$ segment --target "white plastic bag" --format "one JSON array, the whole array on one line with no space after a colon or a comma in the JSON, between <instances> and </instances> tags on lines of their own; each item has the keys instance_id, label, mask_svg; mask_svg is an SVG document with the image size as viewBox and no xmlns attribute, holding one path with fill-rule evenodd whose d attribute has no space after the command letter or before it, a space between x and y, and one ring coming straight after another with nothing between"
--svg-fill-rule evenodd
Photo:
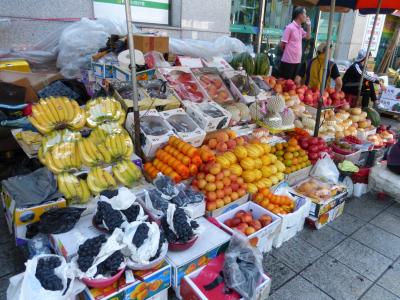
<instances>
[{"instance_id":1,"label":"white plastic bag","mask_svg":"<svg viewBox=\"0 0 400 300\"><path fill-rule=\"evenodd\" d=\"M319 179L325 182L328 182L333 184L337 184L339 180L339 171L333 161L327 153L321 153L321 158L316 163L312 169L310 173L310 177L318 178Z\"/></svg>"},{"instance_id":2,"label":"white plastic bag","mask_svg":"<svg viewBox=\"0 0 400 300\"><path fill-rule=\"evenodd\" d=\"M97 273L97 266L104 261L115 252L124 248L123 239L124 234L122 230L118 228L116 228L113 233L101 247L99 254L96 257L92 265L86 272L82 272L79 268L77 261L78 259L78 255L72 258L71 263L73 267L75 274L79 278L101 279L105 277L103 275L99 275L95 276ZM125 267L125 262L123 262L120 267L120 269Z\"/></svg>"},{"instance_id":3,"label":"white plastic bag","mask_svg":"<svg viewBox=\"0 0 400 300\"><path fill-rule=\"evenodd\" d=\"M82 18L79 22L74 23L66 28L61 34L59 42L59 52L57 60L57 67L61 69L61 74L67 78L73 78L79 76L81 68L88 68L91 61L91 56L97 52L99 48L106 46L106 43L111 34L126 35L126 23L119 22L115 20L107 19L90 20L86 18Z\"/></svg>"},{"instance_id":4,"label":"white plastic bag","mask_svg":"<svg viewBox=\"0 0 400 300\"><path fill-rule=\"evenodd\" d=\"M178 55L183 55L193 57L197 57L207 59L211 59L215 56L222 56L226 61L231 61L234 53L251 52L249 48L242 42L238 39L226 36L218 37L214 42L200 40L184 39L180 39L170 38L169 43L169 52Z\"/></svg>"},{"instance_id":5,"label":"white plastic bag","mask_svg":"<svg viewBox=\"0 0 400 300\"><path fill-rule=\"evenodd\" d=\"M7 300L13 300L73 300L78 294L84 290L85 285L78 280L74 278L74 273L63 257L55 255L39 255L30 260L25 263L26 267L26 271L10 278L10 284L7 290ZM55 291L45 290L35 275L37 266L39 259L53 256L57 257L62 261L61 265L54 270L55 273L62 281L64 289L60 291ZM66 289L68 280L71 280L67 290Z\"/></svg>"}]
</instances>

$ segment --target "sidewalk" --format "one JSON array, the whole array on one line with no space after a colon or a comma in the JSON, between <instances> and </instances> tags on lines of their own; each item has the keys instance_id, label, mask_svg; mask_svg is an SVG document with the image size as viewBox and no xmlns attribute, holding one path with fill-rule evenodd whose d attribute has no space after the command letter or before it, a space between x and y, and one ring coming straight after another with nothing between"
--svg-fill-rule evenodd
<instances>
[{"instance_id":1,"label":"sidewalk","mask_svg":"<svg viewBox=\"0 0 400 300\"><path fill-rule=\"evenodd\" d=\"M271 300L309 300L342 299L349 300L353 299L374 300L400 300L400 205L391 200L377 200L374 194L367 194L360 198L355 198L346 202L344 214L336 220L318 231L305 228L301 233L278 249L273 249L271 253L265 256L264 263L264 268L272 277L272 283ZM0 299L6 299L6 292L8 285L8 279L13 275L23 271L25 259L21 250L15 247L12 239L9 235L3 215L0 219L0 286Z\"/></svg>"},{"instance_id":2,"label":"sidewalk","mask_svg":"<svg viewBox=\"0 0 400 300\"><path fill-rule=\"evenodd\" d=\"M390 200L377 200L375 194L367 194L360 198L355 198L346 202L344 214L332 223L317 231L306 228L298 236L284 244L281 248L273 250L264 260L264 268L272 277L272 285L271 300L283 300L287 299L306 300L344 299L383 300L400 300L400 204Z\"/></svg>"}]
</instances>

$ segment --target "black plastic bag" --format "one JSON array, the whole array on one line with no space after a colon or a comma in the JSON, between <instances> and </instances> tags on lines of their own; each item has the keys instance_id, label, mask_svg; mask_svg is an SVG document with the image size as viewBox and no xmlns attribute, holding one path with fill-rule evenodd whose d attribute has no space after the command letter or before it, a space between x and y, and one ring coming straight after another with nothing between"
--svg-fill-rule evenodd
<instances>
[{"instance_id":1,"label":"black plastic bag","mask_svg":"<svg viewBox=\"0 0 400 300\"><path fill-rule=\"evenodd\" d=\"M38 232L45 234L59 234L67 232L71 230L79 220L82 213L85 209L84 208L68 207L66 208L58 208L52 209L46 212L42 215L38 224Z\"/></svg>"}]
</instances>

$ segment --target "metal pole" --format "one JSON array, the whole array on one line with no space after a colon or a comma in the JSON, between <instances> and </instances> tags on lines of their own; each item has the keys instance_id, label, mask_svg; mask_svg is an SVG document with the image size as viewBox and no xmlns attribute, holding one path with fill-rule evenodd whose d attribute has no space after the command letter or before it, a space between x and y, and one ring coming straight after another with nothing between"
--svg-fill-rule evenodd
<instances>
[{"instance_id":1,"label":"metal pole","mask_svg":"<svg viewBox=\"0 0 400 300\"><path fill-rule=\"evenodd\" d=\"M261 49L263 34L264 22L265 10L265 6L266 0L260 0L259 3L259 16L258 25L259 31L257 35L256 46L256 53L260 53Z\"/></svg>"},{"instance_id":2,"label":"metal pole","mask_svg":"<svg viewBox=\"0 0 400 300\"><path fill-rule=\"evenodd\" d=\"M368 44L366 55L367 55L365 60L362 75L359 84L358 92L357 97L357 102L359 98L360 97L364 79L367 67L367 63L369 58L370 50L371 45L373 36L374 34L376 25L380 10L382 2L382 0L378 0L378 5L375 16L372 29L370 38ZM370 88L374 88L373 86Z\"/></svg>"},{"instance_id":3,"label":"metal pole","mask_svg":"<svg viewBox=\"0 0 400 300\"><path fill-rule=\"evenodd\" d=\"M317 137L318 135L320 125L321 113L323 102L322 96L326 85L327 76L328 68L328 64L330 56L330 48L332 32L333 19L335 10L336 0L332 0L331 2L329 19L327 36L326 47L327 47L324 60L324 67L321 84L320 89L320 94L321 94L318 102L318 106L316 118L316 123L314 131L314 136Z\"/></svg>"},{"instance_id":4,"label":"metal pole","mask_svg":"<svg viewBox=\"0 0 400 300\"><path fill-rule=\"evenodd\" d=\"M134 142L136 155L137 154L141 156L142 152L141 150L140 135L140 121L138 105L138 93L137 86L136 69L135 58L134 43L132 27L132 20L131 11L130 0L125 0L125 8L127 24L128 38L128 42L130 58L131 74L132 79L133 99L134 128Z\"/></svg>"}]
</instances>

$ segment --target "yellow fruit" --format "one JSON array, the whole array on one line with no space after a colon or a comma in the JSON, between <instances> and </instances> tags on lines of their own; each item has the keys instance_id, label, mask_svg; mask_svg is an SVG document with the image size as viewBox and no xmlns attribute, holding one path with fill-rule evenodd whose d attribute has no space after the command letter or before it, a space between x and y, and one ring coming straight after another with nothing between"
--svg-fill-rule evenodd
<instances>
[{"instance_id":1,"label":"yellow fruit","mask_svg":"<svg viewBox=\"0 0 400 300\"><path fill-rule=\"evenodd\" d=\"M257 158L257 157L261 156L260 148L259 150L258 147L254 144L248 144L250 145L246 145L245 147L247 151L248 156L252 158Z\"/></svg>"},{"instance_id":2,"label":"yellow fruit","mask_svg":"<svg viewBox=\"0 0 400 300\"><path fill-rule=\"evenodd\" d=\"M235 164L237 162L237 158L234 153L233 153L229 151L227 153L226 151L223 155L225 158L229 160L230 164Z\"/></svg>"},{"instance_id":3,"label":"yellow fruit","mask_svg":"<svg viewBox=\"0 0 400 300\"><path fill-rule=\"evenodd\" d=\"M272 176L269 178L274 186L276 184L280 181L279 180L277 176Z\"/></svg>"},{"instance_id":4,"label":"yellow fruit","mask_svg":"<svg viewBox=\"0 0 400 300\"><path fill-rule=\"evenodd\" d=\"M233 164L229 167L229 171L230 170L232 174L239 176L241 176L243 171L241 166L238 164Z\"/></svg>"},{"instance_id":5,"label":"yellow fruit","mask_svg":"<svg viewBox=\"0 0 400 300\"><path fill-rule=\"evenodd\" d=\"M223 168L229 168L230 164L231 164L229 160L225 157L223 155L216 157L216 162L220 164Z\"/></svg>"},{"instance_id":6,"label":"yellow fruit","mask_svg":"<svg viewBox=\"0 0 400 300\"><path fill-rule=\"evenodd\" d=\"M284 178L284 173L280 172L279 171L276 175L276 177L280 180L278 181L282 181Z\"/></svg>"},{"instance_id":7,"label":"yellow fruit","mask_svg":"<svg viewBox=\"0 0 400 300\"><path fill-rule=\"evenodd\" d=\"M266 154L270 153L271 149L271 146L268 144L261 144L262 148L263 146L264 154Z\"/></svg>"},{"instance_id":8,"label":"yellow fruit","mask_svg":"<svg viewBox=\"0 0 400 300\"><path fill-rule=\"evenodd\" d=\"M257 186L255 184L249 183L247 186L247 191L250 193L256 193L258 190Z\"/></svg>"},{"instance_id":9,"label":"yellow fruit","mask_svg":"<svg viewBox=\"0 0 400 300\"><path fill-rule=\"evenodd\" d=\"M261 169L261 171L263 175L264 178L267 178L272 175L271 172L270 167L266 166L263 166Z\"/></svg>"},{"instance_id":10,"label":"yellow fruit","mask_svg":"<svg viewBox=\"0 0 400 300\"><path fill-rule=\"evenodd\" d=\"M277 157L273 154L268 154L272 164L273 163L276 161L277 161Z\"/></svg>"},{"instance_id":11,"label":"yellow fruit","mask_svg":"<svg viewBox=\"0 0 400 300\"><path fill-rule=\"evenodd\" d=\"M266 183L261 180L257 181L255 184L259 190L260 189L267 187L265 185L265 184Z\"/></svg>"},{"instance_id":12,"label":"yellow fruit","mask_svg":"<svg viewBox=\"0 0 400 300\"><path fill-rule=\"evenodd\" d=\"M248 156L247 151L247 149L243 146L238 146L234 149L234 153L236 157L240 160L241 160L247 157Z\"/></svg>"},{"instance_id":13,"label":"yellow fruit","mask_svg":"<svg viewBox=\"0 0 400 300\"><path fill-rule=\"evenodd\" d=\"M270 165L271 161L270 157L268 155L264 155L261 157L262 163L265 167L266 166Z\"/></svg>"},{"instance_id":14,"label":"yellow fruit","mask_svg":"<svg viewBox=\"0 0 400 300\"><path fill-rule=\"evenodd\" d=\"M294 158L293 153L289 152L287 152L283 155L285 159L289 160Z\"/></svg>"},{"instance_id":15,"label":"yellow fruit","mask_svg":"<svg viewBox=\"0 0 400 300\"><path fill-rule=\"evenodd\" d=\"M276 163L275 161L275 166L276 166L279 172L284 172L285 168L286 168L284 164L282 162L278 161Z\"/></svg>"},{"instance_id":16,"label":"yellow fruit","mask_svg":"<svg viewBox=\"0 0 400 300\"><path fill-rule=\"evenodd\" d=\"M247 183L250 183L255 181L256 179L256 175L254 171L255 170L245 170L244 172L243 170L242 176L243 180Z\"/></svg>"},{"instance_id":17,"label":"yellow fruit","mask_svg":"<svg viewBox=\"0 0 400 300\"><path fill-rule=\"evenodd\" d=\"M241 167L246 170L250 170L254 169L255 166L254 161L252 158L248 157L245 158L240 161L240 163Z\"/></svg>"},{"instance_id":18,"label":"yellow fruit","mask_svg":"<svg viewBox=\"0 0 400 300\"><path fill-rule=\"evenodd\" d=\"M265 154L265 152L263 146L260 144L257 143L252 145L256 147L254 148L258 148L260 155L261 156Z\"/></svg>"},{"instance_id":19,"label":"yellow fruit","mask_svg":"<svg viewBox=\"0 0 400 300\"><path fill-rule=\"evenodd\" d=\"M270 168L271 174L274 175L278 172L278 168L274 165L271 165Z\"/></svg>"},{"instance_id":20,"label":"yellow fruit","mask_svg":"<svg viewBox=\"0 0 400 300\"><path fill-rule=\"evenodd\" d=\"M256 181L261 179L263 176L263 174L260 170L256 169L254 170L255 178Z\"/></svg>"},{"instance_id":21,"label":"yellow fruit","mask_svg":"<svg viewBox=\"0 0 400 300\"><path fill-rule=\"evenodd\" d=\"M257 169L261 169L261 168L263 165L262 160L259 158L254 158L254 167Z\"/></svg>"},{"instance_id":22,"label":"yellow fruit","mask_svg":"<svg viewBox=\"0 0 400 300\"><path fill-rule=\"evenodd\" d=\"M263 181L265 181L266 188L270 188L272 185L272 181L268 178L264 178Z\"/></svg>"}]
</instances>

